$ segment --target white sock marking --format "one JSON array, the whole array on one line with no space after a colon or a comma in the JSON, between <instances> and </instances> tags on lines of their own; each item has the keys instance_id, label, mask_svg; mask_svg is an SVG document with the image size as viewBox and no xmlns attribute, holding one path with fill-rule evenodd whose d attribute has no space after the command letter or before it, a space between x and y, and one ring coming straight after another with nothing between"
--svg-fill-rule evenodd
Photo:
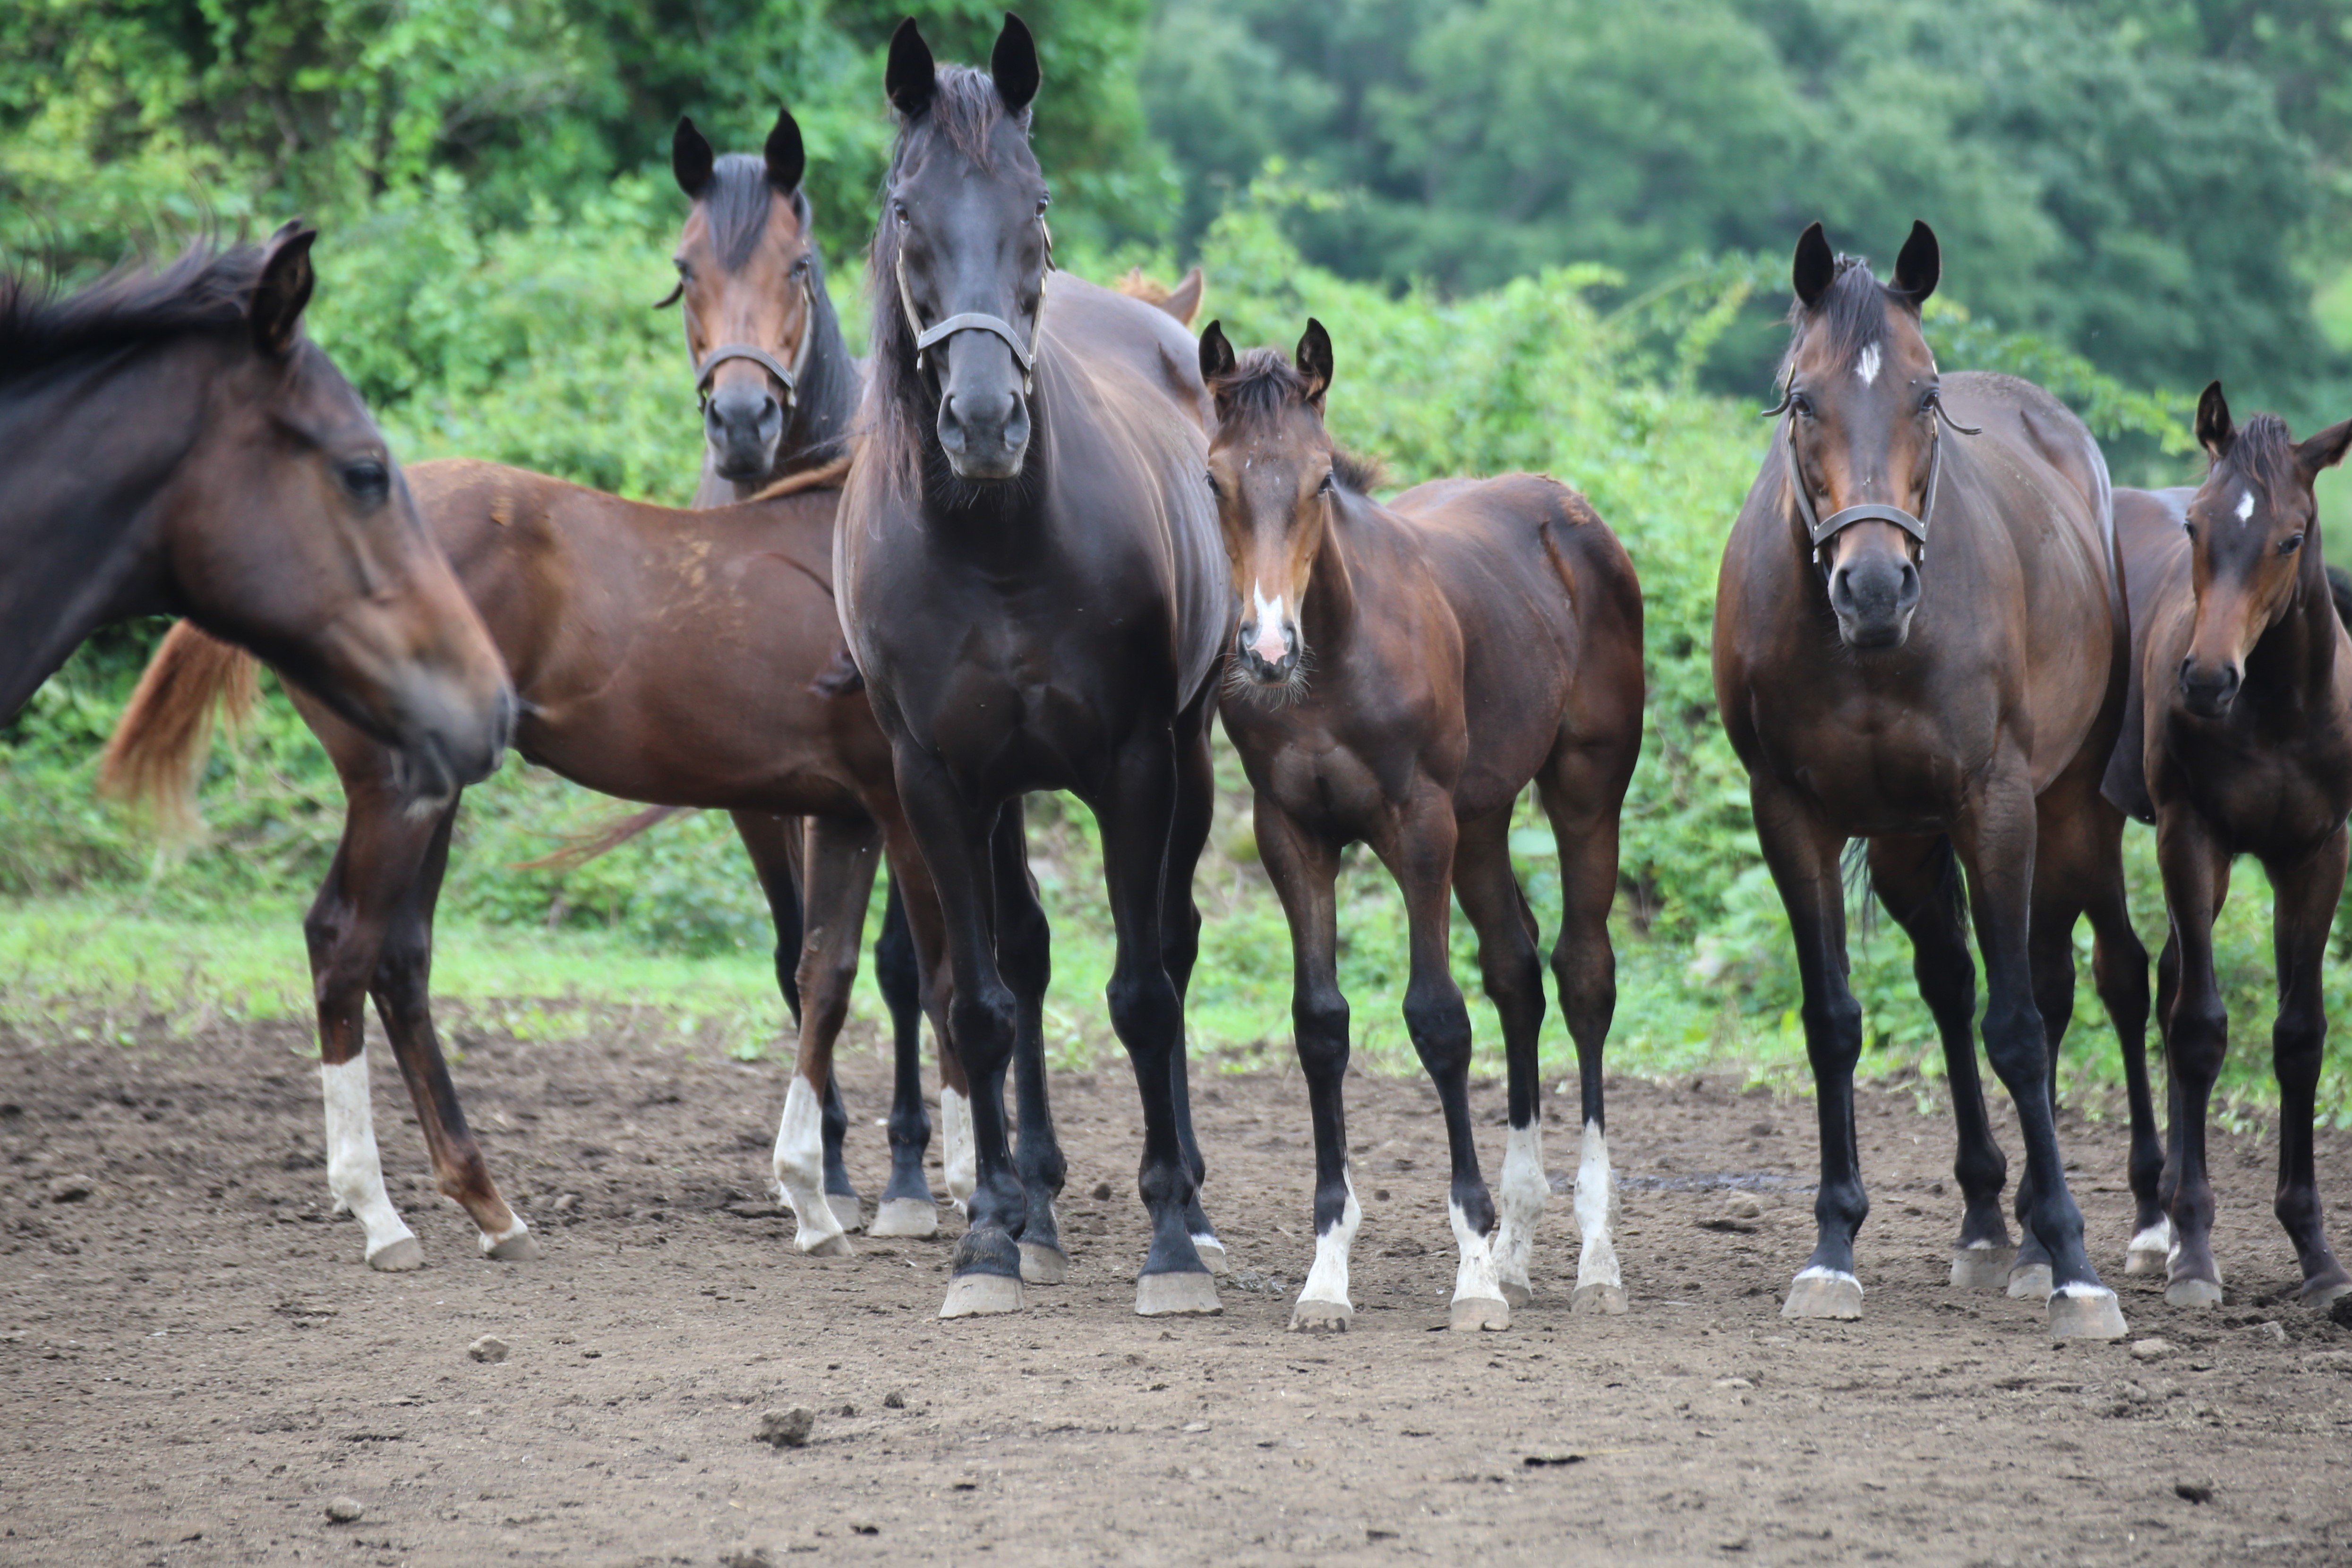
<instances>
[{"instance_id":1,"label":"white sock marking","mask_svg":"<svg viewBox=\"0 0 2352 1568\"><path fill-rule=\"evenodd\" d=\"M1800 1281L1811 1279L1842 1281L1854 1283L1858 1291L1862 1289L1855 1276L1847 1271L1830 1269L1822 1266L1810 1266L1793 1277Z\"/></svg>"},{"instance_id":2,"label":"white sock marking","mask_svg":"<svg viewBox=\"0 0 2352 1568\"><path fill-rule=\"evenodd\" d=\"M944 1179L950 1197L961 1213L969 1216L969 1200L976 1189L976 1156L969 1103L963 1093L943 1087L940 1096Z\"/></svg>"},{"instance_id":3,"label":"white sock marking","mask_svg":"<svg viewBox=\"0 0 2352 1568\"><path fill-rule=\"evenodd\" d=\"M1258 629L1251 649L1268 664L1279 664L1287 650L1283 632L1284 596L1278 595L1270 602L1263 596L1261 585L1253 581L1253 609Z\"/></svg>"},{"instance_id":4,"label":"white sock marking","mask_svg":"<svg viewBox=\"0 0 2352 1568\"><path fill-rule=\"evenodd\" d=\"M1353 1188L1351 1174L1342 1169L1348 1193L1340 1218L1333 1227L1317 1235L1314 1260L1297 1301L1329 1302L1353 1309L1349 1294L1349 1255L1361 1218L1361 1210Z\"/></svg>"},{"instance_id":5,"label":"white sock marking","mask_svg":"<svg viewBox=\"0 0 2352 1568\"><path fill-rule=\"evenodd\" d=\"M792 1078L774 1149L772 1167L781 1197L793 1209L797 1223L795 1246L804 1253L845 1234L823 1192L823 1153L820 1097L807 1079L796 1073Z\"/></svg>"},{"instance_id":6,"label":"white sock marking","mask_svg":"<svg viewBox=\"0 0 2352 1568\"><path fill-rule=\"evenodd\" d=\"M1459 1260L1453 1301L1503 1301L1489 1238L1473 1228L1460 1205L1449 1198L1448 1216L1458 1246Z\"/></svg>"},{"instance_id":7,"label":"white sock marking","mask_svg":"<svg viewBox=\"0 0 2352 1568\"><path fill-rule=\"evenodd\" d=\"M2168 1258L2174 1245L2173 1229L2168 1216L2134 1235L2126 1249L2133 1253L2153 1252L2165 1254Z\"/></svg>"},{"instance_id":8,"label":"white sock marking","mask_svg":"<svg viewBox=\"0 0 2352 1568\"><path fill-rule=\"evenodd\" d=\"M1873 385L1880 370L1882 361L1880 349L1875 343L1864 347L1858 358L1855 371L1866 388Z\"/></svg>"},{"instance_id":9,"label":"white sock marking","mask_svg":"<svg viewBox=\"0 0 2352 1568\"><path fill-rule=\"evenodd\" d=\"M328 1183L337 1208L355 1214L366 1235L366 1257L373 1259L386 1248L413 1236L386 1194L373 1123L367 1055L364 1047L350 1062L321 1066L328 1155Z\"/></svg>"},{"instance_id":10,"label":"white sock marking","mask_svg":"<svg viewBox=\"0 0 2352 1568\"><path fill-rule=\"evenodd\" d=\"M478 1239L480 1250L487 1255L501 1245L527 1233L529 1229L526 1222L518 1215L513 1218L513 1223L505 1230L494 1236L487 1232L479 1233Z\"/></svg>"},{"instance_id":11,"label":"white sock marking","mask_svg":"<svg viewBox=\"0 0 2352 1568\"><path fill-rule=\"evenodd\" d=\"M2057 1285L2052 1294L2074 1298L2085 1298L2114 1297L2115 1291L2102 1285L2082 1282Z\"/></svg>"},{"instance_id":12,"label":"white sock marking","mask_svg":"<svg viewBox=\"0 0 2352 1568\"><path fill-rule=\"evenodd\" d=\"M2250 519L2255 507L2255 498L2250 489L2242 493L2235 510L2235 514L2239 519L2242 521Z\"/></svg>"},{"instance_id":13,"label":"white sock marking","mask_svg":"<svg viewBox=\"0 0 2352 1568\"><path fill-rule=\"evenodd\" d=\"M1617 1214L1613 1179L1605 1134L1597 1123L1588 1122L1585 1125L1574 1200L1576 1218L1582 1240L1579 1267L1578 1287L1601 1286L1622 1288L1622 1273L1611 1226Z\"/></svg>"},{"instance_id":14,"label":"white sock marking","mask_svg":"<svg viewBox=\"0 0 2352 1568\"><path fill-rule=\"evenodd\" d=\"M1496 1249L1498 1279L1505 1283L1531 1289L1528 1268L1534 1233L1550 1193L1544 1169L1540 1120L1532 1120L1525 1126L1509 1129L1500 1183L1501 1225Z\"/></svg>"}]
</instances>

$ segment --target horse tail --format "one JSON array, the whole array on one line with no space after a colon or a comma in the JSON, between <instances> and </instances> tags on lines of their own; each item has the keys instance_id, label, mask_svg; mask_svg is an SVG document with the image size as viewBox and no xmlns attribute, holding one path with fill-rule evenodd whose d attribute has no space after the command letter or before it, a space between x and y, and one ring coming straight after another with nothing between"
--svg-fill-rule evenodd
<instances>
[{"instance_id":1,"label":"horse tail","mask_svg":"<svg viewBox=\"0 0 2352 1568\"><path fill-rule=\"evenodd\" d=\"M2332 599L2339 620L2348 630L2352 630L2352 574L2343 568L2332 565L2326 568Z\"/></svg>"},{"instance_id":2,"label":"horse tail","mask_svg":"<svg viewBox=\"0 0 2352 1568\"><path fill-rule=\"evenodd\" d=\"M510 869L568 872L613 851L672 817L689 812L696 808L673 806L654 806L611 821L601 827L573 836L561 848L546 855L512 865Z\"/></svg>"},{"instance_id":3,"label":"horse tail","mask_svg":"<svg viewBox=\"0 0 2352 1568\"><path fill-rule=\"evenodd\" d=\"M173 627L147 665L105 749L100 769L100 792L149 810L158 831L167 837L186 837L198 827L194 790L210 749L216 710L233 730L246 723L258 696L258 662L243 649L212 637L184 619Z\"/></svg>"}]
</instances>

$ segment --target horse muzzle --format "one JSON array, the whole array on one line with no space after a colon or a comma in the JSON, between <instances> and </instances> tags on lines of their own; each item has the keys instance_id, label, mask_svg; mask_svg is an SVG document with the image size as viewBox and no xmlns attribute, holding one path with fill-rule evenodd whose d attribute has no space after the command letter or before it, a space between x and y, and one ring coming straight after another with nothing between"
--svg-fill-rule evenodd
<instances>
[{"instance_id":1,"label":"horse muzzle","mask_svg":"<svg viewBox=\"0 0 2352 1568\"><path fill-rule=\"evenodd\" d=\"M1906 558L1875 554L1850 565L1841 561L1832 571L1829 585L1830 599L1843 641L1849 648L1864 652L1889 651L1901 647L1906 640L1912 618L1923 594L1917 567Z\"/></svg>"},{"instance_id":2,"label":"horse muzzle","mask_svg":"<svg viewBox=\"0 0 2352 1568\"><path fill-rule=\"evenodd\" d=\"M2192 656L2184 658L2179 674L2183 704L2189 713L2201 718L2217 719L2226 716L2242 685L2242 671L2233 664L2201 664Z\"/></svg>"},{"instance_id":3,"label":"horse muzzle","mask_svg":"<svg viewBox=\"0 0 2352 1568\"><path fill-rule=\"evenodd\" d=\"M717 476L730 482L746 483L763 479L771 471L783 426L783 404L763 384L730 385L718 390L705 407L706 435Z\"/></svg>"},{"instance_id":4,"label":"horse muzzle","mask_svg":"<svg viewBox=\"0 0 2352 1568\"><path fill-rule=\"evenodd\" d=\"M1238 632L1236 655L1243 670L1252 681L1265 686L1280 686L1288 684L1298 664L1297 640L1295 629L1289 625L1244 622Z\"/></svg>"}]
</instances>

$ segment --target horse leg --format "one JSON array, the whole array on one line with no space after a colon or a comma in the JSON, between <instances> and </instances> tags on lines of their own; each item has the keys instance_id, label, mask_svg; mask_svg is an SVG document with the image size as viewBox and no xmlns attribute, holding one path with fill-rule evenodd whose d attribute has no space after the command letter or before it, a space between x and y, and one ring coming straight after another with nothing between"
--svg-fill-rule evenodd
<instances>
[{"instance_id":1,"label":"horse leg","mask_svg":"<svg viewBox=\"0 0 2352 1568\"><path fill-rule=\"evenodd\" d=\"M1179 1135L1173 1095L1174 1058L1182 1047L1181 1001L1164 965L1163 891L1177 808L1179 762L1172 728L1144 727L1116 755L1100 800L1090 800L1101 827L1106 882L1116 932L1116 966L1106 993L1112 1027L1130 1056L1143 1111L1145 1132L1139 1186L1153 1226L1151 1245L1138 1281L1137 1312L1145 1316L1221 1311L1213 1278L1201 1259L1187 1219L1194 1186Z\"/></svg>"},{"instance_id":2,"label":"horse leg","mask_svg":"<svg viewBox=\"0 0 2352 1568\"><path fill-rule=\"evenodd\" d=\"M1335 885L1339 863L1335 849L1290 818L1267 795L1255 798L1254 821L1262 862L1285 909L1294 956L1293 1016L1295 1046L1308 1093L1317 1166L1314 1203L1315 1254L1288 1325L1300 1332L1345 1332L1352 1323L1349 1276L1350 1252L1362 1218L1349 1168L1343 1092L1349 1051L1349 1006L1338 982Z\"/></svg>"},{"instance_id":3,"label":"horse leg","mask_svg":"<svg viewBox=\"0 0 2352 1568\"><path fill-rule=\"evenodd\" d=\"M1180 736L1192 733L1192 739L1179 739L1177 810L1164 883L1163 964L1178 994L1180 1030L1198 952L1202 918L1192 895L1193 874L1213 821L1214 781L1208 731L1210 696L1204 691L1196 731L1188 732L1180 721ZM1194 1132L1189 1089L1189 1040L1180 1038L1171 1083L1181 1146L1195 1188L1187 1208L1187 1223L1201 1258L1215 1275L1223 1276L1231 1272L1227 1251L1205 1212L1200 1195L1206 1169Z\"/></svg>"},{"instance_id":4,"label":"horse leg","mask_svg":"<svg viewBox=\"0 0 2352 1568\"><path fill-rule=\"evenodd\" d=\"M2121 859L2123 815L2102 799L2094 802L2096 854L2095 868L2084 882L2091 895L2086 908L2094 931L2093 971L2095 985L2118 1039L2126 1078L2131 1125L2128 1174L2136 1202L2134 1234L2127 1247L2126 1270L2127 1276L2160 1272L2170 1246L2170 1226L2158 1193L2166 1160L2154 1115L2145 1039L2149 1014L2148 956L2130 920Z\"/></svg>"},{"instance_id":5,"label":"horse leg","mask_svg":"<svg viewBox=\"0 0 2352 1568\"><path fill-rule=\"evenodd\" d=\"M1043 1004L1050 979L1050 929L1026 862L1024 801L1016 797L1002 809L991 841L1000 967L1017 1001L1013 1057L1018 1114L1018 1139L1015 1158L1025 1197L1027 1219L1019 1238L1023 1280L1029 1284L1060 1284L1067 1278L1068 1259L1059 1239L1055 1201L1066 1182L1066 1167L1052 1120L1043 1043Z\"/></svg>"},{"instance_id":6,"label":"horse leg","mask_svg":"<svg viewBox=\"0 0 2352 1568\"><path fill-rule=\"evenodd\" d=\"M2210 1093L2227 1051L2228 1015L2214 971L2210 932L2228 893L2230 855L2192 810L2176 809L2158 815L2158 851L2173 935L2167 949L2175 969L2171 1005L2166 1022L2168 1064L2173 1082L2172 1246L2168 1260L2167 1301L2177 1306L2216 1306L2222 1301L2222 1281L2211 1250L2212 1198L2204 1135Z\"/></svg>"},{"instance_id":7,"label":"horse leg","mask_svg":"<svg viewBox=\"0 0 2352 1568\"><path fill-rule=\"evenodd\" d=\"M1424 784L1397 811L1383 843L1372 844L1400 886L1407 914L1410 959L1403 1009L1410 1038L1437 1092L1447 1134L1450 1155L1449 1220L1457 1243L1458 1265L1449 1325L1455 1331L1498 1330L1508 1327L1511 1312L1495 1267L1497 1209L1481 1171L1469 1113L1467 1080L1474 1038L1465 1004L1451 975L1450 923L1454 852L1458 831L1450 800L1443 790Z\"/></svg>"},{"instance_id":8,"label":"horse leg","mask_svg":"<svg viewBox=\"0 0 2352 1568\"><path fill-rule=\"evenodd\" d=\"M2345 883L2348 832L2341 824L2321 849L2299 863L2272 868L2275 888L2274 939L2281 1003L2273 1029L2273 1064L2281 1092L2279 1177L2273 1210L2295 1248L2304 1277L2300 1299L2318 1307L2352 1293L2352 1279L2328 1245L2315 1171L2315 1110L2326 1026L2322 984L2326 939Z\"/></svg>"},{"instance_id":9,"label":"horse leg","mask_svg":"<svg viewBox=\"0 0 2352 1568\"><path fill-rule=\"evenodd\" d=\"M873 948L877 978L890 1016L893 1045L893 1098L887 1128L892 1160L891 1173L868 1234L877 1237L929 1238L937 1232L937 1213L924 1166L931 1128L922 1094L920 1046L922 1023L920 968L901 890L904 877L895 864L890 874L882 930Z\"/></svg>"},{"instance_id":10,"label":"horse leg","mask_svg":"<svg viewBox=\"0 0 2352 1568\"><path fill-rule=\"evenodd\" d=\"M1958 816L1954 846L1969 874L1972 911L1984 962L1989 1001L1982 1027L1986 1053L2018 1109L2032 1203L2023 1218L2049 1255L2053 1283L2047 1312L2053 1338L2116 1339L2127 1332L2116 1295L2101 1282L2083 1244L2083 1220L2065 1182L2049 1087L2049 1048L2045 1026L2034 996L2031 921L2038 814L2030 779L2021 759L1998 758Z\"/></svg>"},{"instance_id":11,"label":"horse leg","mask_svg":"<svg viewBox=\"0 0 2352 1568\"><path fill-rule=\"evenodd\" d=\"M2006 1162L1990 1126L1979 1074L1975 1034L1975 970L1967 942L1960 873L1948 838L1938 835L1873 839L1869 846L1869 873L1881 904L1912 939L1916 985L1935 1019L1946 1060L1957 1137L1954 1174L1964 1201L1963 1219L1954 1249L1949 1281L1955 1288L2001 1289L2016 1255L2001 1210L2000 1195L2006 1180Z\"/></svg>"},{"instance_id":12,"label":"horse leg","mask_svg":"<svg viewBox=\"0 0 2352 1568\"><path fill-rule=\"evenodd\" d=\"M1853 1238L1869 1212L1859 1169L1853 1081L1862 1045L1861 1009L1848 987L1843 889L1838 864L1843 841L1806 800L1764 774L1750 774L1751 803L1760 847L1790 922L1803 995L1802 1018L1817 1093L1821 1171L1816 1200L1817 1245L1797 1277L1782 1309L1784 1317L1854 1319L1862 1316L1863 1291L1854 1272Z\"/></svg>"},{"instance_id":13,"label":"horse leg","mask_svg":"<svg viewBox=\"0 0 2352 1568\"><path fill-rule=\"evenodd\" d=\"M402 1271L423 1266L423 1249L386 1194L373 1125L364 1030L368 982L376 971L393 913L417 877L434 827L408 815L406 802L373 780L346 774L347 821L336 853L305 920L304 930L313 979L320 1051L329 1187L337 1208L353 1213L364 1228L366 1262L379 1270Z\"/></svg>"},{"instance_id":14,"label":"horse leg","mask_svg":"<svg viewBox=\"0 0 2352 1568\"><path fill-rule=\"evenodd\" d=\"M968 1076L975 1179L967 1207L971 1226L958 1242L941 1318L1021 1311L1024 1304L1018 1239L1027 1221L1027 1197L1012 1161L1003 1103L1004 1076L1013 1054L1019 1003L998 969L991 837L1001 810L966 802L942 762L917 742L901 738L892 748L899 799L937 896L952 986L950 1037L953 1055Z\"/></svg>"},{"instance_id":15,"label":"horse leg","mask_svg":"<svg viewBox=\"0 0 2352 1568\"><path fill-rule=\"evenodd\" d=\"M881 837L878 827L865 818L813 817L806 820L803 946L797 974L803 1002L793 1071L775 1143L772 1169L780 1190L797 1216L795 1244L801 1251L817 1256L849 1256L853 1251L835 1195L827 1190L822 1108L833 1076L834 1048L847 1014Z\"/></svg>"},{"instance_id":16,"label":"horse leg","mask_svg":"<svg viewBox=\"0 0 2352 1568\"><path fill-rule=\"evenodd\" d=\"M1546 998L1533 918L1511 869L1507 841L1511 809L1460 827L1454 860L1454 890L1476 934L1483 988L1501 1019L1507 1071L1509 1126L1499 1188L1501 1217L1495 1249L1496 1277L1505 1301L1515 1310L1528 1305L1533 1293L1528 1268L1534 1233L1550 1193L1543 1161L1537 1049ZM1616 1284L1613 1249L1606 1259L1612 1284Z\"/></svg>"},{"instance_id":17,"label":"horse leg","mask_svg":"<svg viewBox=\"0 0 2352 1568\"><path fill-rule=\"evenodd\" d=\"M2167 936L2157 962L2158 988L2154 1018L2158 1030L2159 1057L2165 1062L2167 1085L2166 1155L2157 1189L2158 1203L2164 1216L2164 1228L2168 1240L2166 1268L2179 1238L2170 1218L2180 1168L2182 1139L2182 1103L2179 1078L2172 1069L2169 1034L2171 1019L2179 990L2180 953L2177 925L2168 912Z\"/></svg>"},{"instance_id":18,"label":"horse leg","mask_svg":"<svg viewBox=\"0 0 2352 1568\"><path fill-rule=\"evenodd\" d=\"M1603 1052L1616 1001L1615 961L1607 925L1618 881L1620 818L1627 763L1610 763L1608 771L1580 747L1570 750L1538 780L1541 797L1554 833L1562 883L1562 922L1550 961L1564 1018L1579 1056L1582 1139L1574 1201L1582 1246L1571 1312L1622 1313L1627 1306L1612 1232L1620 1209L1605 1126ZM1505 1184L1507 1210L1515 1181L1507 1157ZM1538 1146L1534 1174L1543 1176ZM1539 1101L1539 1084L1531 1081L1531 1093Z\"/></svg>"},{"instance_id":19,"label":"horse leg","mask_svg":"<svg viewBox=\"0 0 2352 1568\"><path fill-rule=\"evenodd\" d=\"M803 948L804 928L802 891L803 819L747 810L730 812L767 900L777 936L774 962L780 989L796 1032L803 1022L803 994L798 974ZM848 1176L842 1153L849 1119L835 1080L828 1078L819 1113L824 1167L824 1194L841 1228L856 1229L861 1218L860 1198Z\"/></svg>"},{"instance_id":20,"label":"horse leg","mask_svg":"<svg viewBox=\"0 0 2352 1568\"><path fill-rule=\"evenodd\" d=\"M2028 959L2034 1002L2044 1033L2045 1092L2055 1117L2056 1068L2060 1049L2073 1015L2076 981L2073 933L2080 915L2080 884L2064 855L2065 844L2053 845L2038 841L2033 894L2029 913ZM2006 1293L2013 1299L2048 1300L2054 1287L2050 1257L2030 1220L2036 1196L2031 1171L2019 1184L2014 1208L2021 1226L2021 1243L2006 1285Z\"/></svg>"},{"instance_id":21,"label":"horse leg","mask_svg":"<svg viewBox=\"0 0 2352 1568\"><path fill-rule=\"evenodd\" d=\"M395 910L371 986L379 1015L393 1044L431 1155L437 1190L465 1208L478 1227L482 1255L499 1261L530 1261L542 1256L539 1242L498 1191L478 1145L466 1121L438 1040L430 1010L433 919L446 870L457 809L454 803L429 824L431 835L418 874Z\"/></svg>"},{"instance_id":22,"label":"horse leg","mask_svg":"<svg viewBox=\"0 0 2352 1568\"><path fill-rule=\"evenodd\" d=\"M877 814L884 828L894 892L899 894L915 962L923 1012L929 1022L940 1071L943 1179L950 1200L966 1214L976 1178L970 1110L971 1092L962 1064L952 1046L950 1013L952 1002L952 982L939 896L911 829L894 800ZM932 1201L926 1183L921 1201ZM919 1081L915 1091L919 1108Z\"/></svg>"}]
</instances>

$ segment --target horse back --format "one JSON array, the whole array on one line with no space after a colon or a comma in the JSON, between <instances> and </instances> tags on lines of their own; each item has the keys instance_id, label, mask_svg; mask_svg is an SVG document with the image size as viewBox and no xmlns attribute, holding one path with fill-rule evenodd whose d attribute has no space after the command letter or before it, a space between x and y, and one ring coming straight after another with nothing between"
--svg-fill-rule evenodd
<instances>
[{"instance_id":1,"label":"horse back","mask_svg":"<svg viewBox=\"0 0 2352 1568\"><path fill-rule=\"evenodd\" d=\"M1214 410L1200 374L1198 345L1184 327L1159 307L1058 271L1049 275L1045 335L1066 351L1092 362L1114 361L1155 388L1204 433L1211 427Z\"/></svg>"}]
</instances>

